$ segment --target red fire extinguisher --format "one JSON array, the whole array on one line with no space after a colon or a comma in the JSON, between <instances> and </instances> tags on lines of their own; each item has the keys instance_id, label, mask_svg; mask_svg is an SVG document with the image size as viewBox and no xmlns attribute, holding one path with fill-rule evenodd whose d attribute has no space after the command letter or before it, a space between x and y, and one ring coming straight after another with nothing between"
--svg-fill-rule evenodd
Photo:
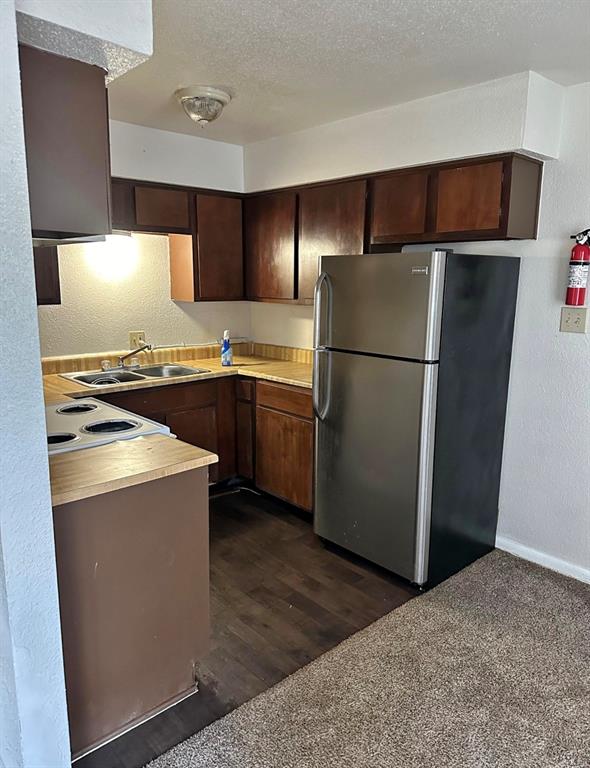
<instances>
[{"instance_id":1,"label":"red fire extinguisher","mask_svg":"<svg viewBox=\"0 0 590 768\"><path fill-rule=\"evenodd\" d=\"M584 306L590 265L590 229L586 229L576 235L570 236L577 241L572 250L569 265L568 281L565 304L569 306Z\"/></svg>"}]
</instances>

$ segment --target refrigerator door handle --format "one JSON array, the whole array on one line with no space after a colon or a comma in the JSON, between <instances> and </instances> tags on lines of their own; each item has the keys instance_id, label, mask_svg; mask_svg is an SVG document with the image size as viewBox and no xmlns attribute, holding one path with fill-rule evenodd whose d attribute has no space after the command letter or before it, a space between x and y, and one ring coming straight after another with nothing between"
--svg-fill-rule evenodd
<instances>
[{"instance_id":1,"label":"refrigerator door handle","mask_svg":"<svg viewBox=\"0 0 590 768\"><path fill-rule=\"evenodd\" d=\"M327 273L322 271L319 276L314 289L314 337L313 344L314 348L322 346L329 346L331 338L331 287L329 277ZM322 301L324 284L327 290L327 297L328 299L326 321L326 337L325 342L321 340L321 326L323 315L323 303Z\"/></svg>"},{"instance_id":2,"label":"refrigerator door handle","mask_svg":"<svg viewBox=\"0 0 590 768\"><path fill-rule=\"evenodd\" d=\"M329 350L317 347L314 351L314 358L312 388L312 404L314 413L317 419L321 421L324 420L328 412L330 401L331 377L331 356ZM321 361L327 355L327 367L326 376L323 375ZM321 395L321 380L324 380L324 396Z\"/></svg>"}]
</instances>

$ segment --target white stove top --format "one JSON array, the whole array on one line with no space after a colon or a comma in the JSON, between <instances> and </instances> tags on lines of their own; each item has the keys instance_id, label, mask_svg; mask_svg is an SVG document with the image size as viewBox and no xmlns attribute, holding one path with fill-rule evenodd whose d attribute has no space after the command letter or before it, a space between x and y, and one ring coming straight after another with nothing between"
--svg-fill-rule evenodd
<instances>
[{"instance_id":1,"label":"white stove top","mask_svg":"<svg viewBox=\"0 0 590 768\"><path fill-rule=\"evenodd\" d=\"M92 398L84 398L46 407L46 423L49 454L53 454L93 447L117 441L158 433L170 435L170 429L164 425Z\"/></svg>"}]
</instances>

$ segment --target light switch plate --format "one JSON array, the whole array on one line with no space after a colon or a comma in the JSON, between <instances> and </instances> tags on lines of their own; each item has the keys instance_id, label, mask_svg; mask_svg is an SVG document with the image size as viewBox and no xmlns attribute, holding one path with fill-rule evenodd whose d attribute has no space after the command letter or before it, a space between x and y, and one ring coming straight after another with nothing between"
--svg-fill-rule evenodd
<instances>
[{"instance_id":1,"label":"light switch plate","mask_svg":"<svg viewBox=\"0 0 590 768\"><path fill-rule=\"evenodd\" d=\"M129 337L129 349L135 349L145 343L145 333L142 329L142 331L130 331L128 335Z\"/></svg>"},{"instance_id":2,"label":"light switch plate","mask_svg":"<svg viewBox=\"0 0 590 768\"><path fill-rule=\"evenodd\" d=\"M564 306L561 310L561 314L560 331L574 333L587 333L588 327L588 307L584 306L575 307L573 306Z\"/></svg>"}]
</instances>

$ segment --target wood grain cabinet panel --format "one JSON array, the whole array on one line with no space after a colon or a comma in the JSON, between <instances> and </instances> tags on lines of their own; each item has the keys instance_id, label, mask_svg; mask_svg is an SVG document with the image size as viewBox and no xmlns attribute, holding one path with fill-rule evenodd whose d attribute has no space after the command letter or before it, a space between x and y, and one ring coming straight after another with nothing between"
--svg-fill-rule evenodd
<instances>
[{"instance_id":1,"label":"wood grain cabinet panel","mask_svg":"<svg viewBox=\"0 0 590 768\"><path fill-rule=\"evenodd\" d=\"M34 247L33 249L35 280L37 299L37 305L56 305L61 303L61 298L59 272L58 250L56 246L49 247Z\"/></svg>"},{"instance_id":2,"label":"wood grain cabinet panel","mask_svg":"<svg viewBox=\"0 0 590 768\"><path fill-rule=\"evenodd\" d=\"M114 228L127 231L131 231L136 227L134 187L133 183L125 180L113 179L111 185L111 195L112 223Z\"/></svg>"},{"instance_id":3,"label":"wood grain cabinet panel","mask_svg":"<svg viewBox=\"0 0 590 768\"><path fill-rule=\"evenodd\" d=\"M245 252L248 298L255 299L291 300L295 298L295 246L296 192L288 191L261 195L247 198L244 202L244 220Z\"/></svg>"},{"instance_id":4,"label":"wood grain cabinet panel","mask_svg":"<svg viewBox=\"0 0 590 768\"><path fill-rule=\"evenodd\" d=\"M377 177L371 181L371 207L370 230L371 243L380 243L396 241L400 236L423 234L426 230L427 204L429 169L403 173L398 173Z\"/></svg>"},{"instance_id":5,"label":"wood grain cabinet panel","mask_svg":"<svg viewBox=\"0 0 590 768\"><path fill-rule=\"evenodd\" d=\"M61 238L107 234L111 232L110 200L110 165L107 99L104 69L34 48L22 45L19 49L21 83L31 221L33 236Z\"/></svg>"},{"instance_id":6,"label":"wood grain cabinet panel","mask_svg":"<svg viewBox=\"0 0 590 768\"><path fill-rule=\"evenodd\" d=\"M166 232L177 230L191 230L191 224L189 210L189 195L188 191L164 187L136 185L134 193L135 201L135 211L136 225L154 231Z\"/></svg>"},{"instance_id":7,"label":"wood grain cabinet panel","mask_svg":"<svg viewBox=\"0 0 590 768\"><path fill-rule=\"evenodd\" d=\"M298 289L298 299L313 299L314 288L318 273L319 260L321 255L362 254L364 241L366 184L365 179L347 182L318 186L299 191Z\"/></svg>"},{"instance_id":8,"label":"wood grain cabinet panel","mask_svg":"<svg viewBox=\"0 0 590 768\"><path fill-rule=\"evenodd\" d=\"M254 421L254 407L252 403L244 401L238 400L236 404L236 428L237 450L237 474L250 480L254 479L254 436L255 432Z\"/></svg>"},{"instance_id":9,"label":"wood grain cabinet panel","mask_svg":"<svg viewBox=\"0 0 590 768\"><path fill-rule=\"evenodd\" d=\"M236 472L236 443L235 390L232 378L132 390L124 392L100 395L99 399L169 426L172 433L185 442L218 454L219 463L211 466L210 475L211 481L223 480L234 476Z\"/></svg>"},{"instance_id":10,"label":"wood grain cabinet panel","mask_svg":"<svg viewBox=\"0 0 590 768\"><path fill-rule=\"evenodd\" d=\"M258 381L256 387L256 404L285 412L304 418L311 419L313 418L312 398L310 389L276 383L263 381Z\"/></svg>"},{"instance_id":11,"label":"wood grain cabinet panel","mask_svg":"<svg viewBox=\"0 0 590 768\"><path fill-rule=\"evenodd\" d=\"M241 299L244 295L243 258L242 235L242 203L239 198L225 196L196 194L196 203L198 272L198 293L200 299Z\"/></svg>"},{"instance_id":12,"label":"wood grain cabinet panel","mask_svg":"<svg viewBox=\"0 0 590 768\"><path fill-rule=\"evenodd\" d=\"M203 408L171 412L166 415L166 423L178 439L218 454L217 415L217 410L215 405ZM209 475L210 481L217 481L219 473L216 465L211 465Z\"/></svg>"},{"instance_id":13,"label":"wood grain cabinet panel","mask_svg":"<svg viewBox=\"0 0 590 768\"><path fill-rule=\"evenodd\" d=\"M371 214L370 219L370 243L372 252L387 251L390 244L418 243L520 238L536 238L542 170L542 162L515 154L504 154L479 159L429 165L425 167L375 176L370 181Z\"/></svg>"},{"instance_id":14,"label":"wood grain cabinet panel","mask_svg":"<svg viewBox=\"0 0 590 768\"><path fill-rule=\"evenodd\" d=\"M500 226L502 195L503 169L504 165L502 161L496 161L441 169L438 173L438 194L436 212L436 232L441 233L488 230L498 230Z\"/></svg>"},{"instance_id":15,"label":"wood grain cabinet panel","mask_svg":"<svg viewBox=\"0 0 590 768\"><path fill-rule=\"evenodd\" d=\"M313 470L313 422L257 405L256 410L256 484L260 489L285 500L308 511L312 509L313 490L312 486Z\"/></svg>"}]
</instances>

